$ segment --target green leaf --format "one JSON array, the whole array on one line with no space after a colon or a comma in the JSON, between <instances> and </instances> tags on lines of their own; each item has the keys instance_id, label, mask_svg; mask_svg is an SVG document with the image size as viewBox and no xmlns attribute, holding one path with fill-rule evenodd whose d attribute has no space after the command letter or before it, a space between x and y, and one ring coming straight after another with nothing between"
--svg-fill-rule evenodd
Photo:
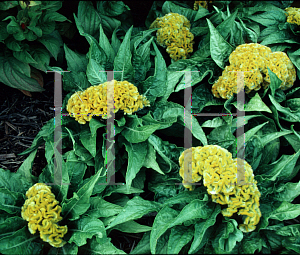
<instances>
[{"instance_id":1,"label":"green leaf","mask_svg":"<svg viewBox=\"0 0 300 255\"><path fill-rule=\"evenodd\" d=\"M191 227L181 226L176 226L171 229L171 232L168 243L168 254L179 254L179 253L183 247L184 246L193 238L193 230Z\"/></svg>"},{"instance_id":2,"label":"green leaf","mask_svg":"<svg viewBox=\"0 0 300 255\"><path fill-rule=\"evenodd\" d=\"M25 226L12 234L8 236L1 239L0 240L0 252L4 254L12 255L16 254L33 255L39 255L42 250L42 244L38 242L34 242L34 240L39 236L30 234L30 233L27 226Z\"/></svg>"},{"instance_id":3,"label":"green leaf","mask_svg":"<svg viewBox=\"0 0 300 255\"><path fill-rule=\"evenodd\" d=\"M7 26L7 31L8 33L13 35L15 39L16 40L21 41L25 39L24 31L22 29L19 23L17 22L15 17L13 16L9 16L2 20L4 21L10 19L10 23Z\"/></svg>"},{"instance_id":4,"label":"green leaf","mask_svg":"<svg viewBox=\"0 0 300 255\"><path fill-rule=\"evenodd\" d=\"M99 44L102 49L103 49L107 56L107 61L108 69L106 70L112 70L113 66L113 64L116 54L113 48L110 44L108 39L104 32L101 23L100 25L100 29Z\"/></svg>"},{"instance_id":5,"label":"green leaf","mask_svg":"<svg viewBox=\"0 0 300 255\"><path fill-rule=\"evenodd\" d=\"M162 7L162 11L163 15L165 15L169 13L177 13L186 17L190 22L194 21L195 16L197 12L194 10L190 8L185 8L178 5L170 1L165 1Z\"/></svg>"},{"instance_id":6,"label":"green leaf","mask_svg":"<svg viewBox=\"0 0 300 255\"><path fill-rule=\"evenodd\" d=\"M133 82L133 68L131 62L132 55L130 49L130 38L133 26L131 26L131 28L127 31L122 43L114 60L114 71L117 71L114 77L115 80L121 81L125 80L131 82Z\"/></svg>"},{"instance_id":7,"label":"green leaf","mask_svg":"<svg viewBox=\"0 0 300 255\"><path fill-rule=\"evenodd\" d=\"M147 154L144 161L143 166L147 168L151 168L159 173L164 175L163 171L160 168L156 160L156 152L154 148L148 140L148 145Z\"/></svg>"},{"instance_id":8,"label":"green leaf","mask_svg":"<svg viewBox=\"0 0 300 255\"><path fill-rule=\"evenodd\" d=\"M78 7L78 13L77 15L82 27L84 31L84 32L92 36L96 36L96 35L99 31L99 27L102 21L100 16L93 6L93 3L90 1L80 1Z\"/></svg>"},{"instance_id":9,"label":"green leaf","mask_svg":"<svg viewBox=\"0 0 300 255\"><path fill-rule=\"evenodd\" d=\"M276 74L269 69L269 67L267 67L271 82L270 85L271 90L271 94L274 98L275 92L278 88L279 89L282 82L277 76Z\"/></svg>"},{"instance_id":10,"label":"green leaf","mask_svg":"<svg viewBox=\"0 0 300 255\"><path fill-rule=\"evenodd\" d=\"M300 182L296 183L294 183L288 182L282 186L281 190L276 192L273 196L273 197L275 200L283 202L284 201L291 202L297 197L300 195Z\"/></svg>"},{"instance_id":11,"label":"green leaf","mask_svg":"<svg viewBox=\"0 0 300 255\"><path fill-rule=\"evenodd\" d=\"M150 236L150 244L151 254L156 254L155 252L158 240L166 231L178 215L177 211L167 206L165 206L159 211L154 220Z\"/></svg>"},{"instance_id":12,"label":"green leaf","mask_svg":"<svg viewBox=\"0 0 300 255\"><path fill-rule=\"evenodd\" d=\"M85 126L82 131L81 129L80 136L80 140L85 148L95 157L96 153L96 135L92 136L92 135L88 127L86 125L86 129Z\"/></svg>"},{"instance_id":13,"label":"green leaf","mask_svg":"<svg viewBox=\"0 0 300 255\"><path fill-rule=\"evenodd\" d=\"M176 103L170 102L160 102L162 103L156 105L156 108L153 114L155 120L163 121L164 120L168 122L170 118L174 118L176 117L178 122L183 126L185 125L184 120L184 107ZM205 135L203 131L196 118L192 115L191 114L192 122L192 128L190 127L186 127L190 130L194 137L201 141L203 145L207 145L207 140Z\"/></svg>"},{"instance_id":14,"label":"green leaf","mask_svg":"<svg viewBox=\"0 0 300 255\"><path fill-rule=\"evenodd\" d=\"M99 197L91 197L90 200L90 207L86 213L88 215L95 218L106 217L114 216L114 215L118 214L122 211L122 207L116 204L111 203L104 200L103 198Z\"/></svg>"},{"instance_id":15,"label":"green leaf","mask_svg":"<svg viewBox=\"0 0 300 255\"><path fill-rule=\"evenodd\" d=\"M41 37L43 33L42 34L42 29L41 29L38 27L31 26L27 26L27 28L36 34L36 36Z\"/></svg>"},{"instance_id":16,"label":"green leaf","mask_svg":"<svg viewBox=\"0 0 300 255\"><path fill-rule=\"evenodd\" d=\"M190 203L194 200L196 199L200 199L204 200L205 199L206 191L200 192L198 188L197 190L189 191L186 190L164 201L164 205L167 205L172 206L175 204L185 204Z\"/></svg>"},{"instance_id":17,"label":"green leaf","mask_svg":"<svg viewBox=\"0 0 300 255\"><path fill-rule=\"evenodd\" d=\"M15 51L13 52L13 56L18 60L25 63L32 64L37 64L37 63L28 52L27 50L23 50L21 51Z\"/></svg>"},{"instance_id":18,"label":"green leaf","mask_svg":"<svg viewBox=\"0 0 300 255\"><path fill-rule=\"evenodd\" d=\"M200 219L208 219L211 214L212 214L213 210L211 204L208 204L207 201L203 201L199 199L195 199L184 207L178 216L170 223L169 227L172 227L176 225L179 225L189 220Z\"/></svg>"},{"instance_id":19,"label":"green leaf","mask_svg":"<svg viewBox=\"0 0 300 255\"><path fill-rule=\"evenodd\" d=\"M48 255L77 255L78 253L78 246L76 244L72 243L73 244L66 243L63 247L59 248L57 248L53 247L49 250Z\"/></svg>"},{"instance_id":20,"label":"green leaf","mask_svg":"<svg viewBox=\"0 0 300 255\"><path fill-rule=\"evenodd\" d=\"M0 240L8 235L10 235L14 233L18 230L25 226L28 226L28 223L21 217L17 216L13 216L9 215L9 217L5 219L3 218L1 219L0 224Z\"/></svg>"},{"instance_id":21,"label":"green leaf","mask_svg":"<svg viewBox=\"0 0 300 255\"><path fill-rule=\"evenodd\" d=\"M48 68L50 61L50 55L48 51L46 49L38 47L35 47L31 49L30 53L33 59L35 60L36 64L32 63L31 66L42 71L46 72L48 70L47 66Z\"/></svg>"},{"instance_id":22,"label":"green leaf","mask_svg":"<svg viewBox=\"0 0 300 255\"><path fill-rule=\"evenodd\" d=\"M46 14L44 16L44 20L49 22L54 21L62 22L67 20L69 21L66 17L61 14L54 11L46 11Z\"/></svg>"},{"instance_id":23,"label":"green leaf","mask_svg":"<svg viewBox=\"0 0 300 255\"><path fill-rule=\"evenodd\" d=\"M4 11L14 7L18 5L19 5L18 1L2 1L4 2L0 2L0 10Z\"/></svg>"},{"instance_id":24,"label":"green leaf","mask_svg":"<svg viewBox=\"0 0 300 255\"><path fill-rule=\"evenodd\" d=\"M267 27L275 25L279 25L277 24L286 22L286 16L284 11L282 10L280 11L274 10L270 11L267 11L261 14L254 15L248 16L248 18L254 21Z\"/></svg>"},{"instance_id":25,"label":"green leaf","mask_svg":"<svg viewBox=\"0 0 300 255\"><path fill-rule=\"evenodd\" d=\"M14 173L10 171L4 170L1 167L0 169L0 186L1 188L5 188L13 192L18 192L22 194L25 194L27 190L31 187L31 183L28 183L26 179L18 172Z\"/></svg>"},{"instance_id":26,"label":"green leaf","mask_svg":"<svg viewBox=\"0 0 300 255\"><path fill-rule=\"evenodd\" d=\"M178 166L176 161L176 165L168 156L167 157L163 149L163 143L162 139L157 136L153 134L148 138L148 140L149 142L163 159L170 167L168 168L170 169L166 171L168 172L174 167Z\"/></svg>"},{"instance_id":27,"label":"green leaf","mask_svg":"<svg viewBox=\"0 0 300 255\"><path fill-rule=\"evenodd\" d=\"M28 64L20 62L20 61L12 57L4 57L4 56L0 54L0 82L2 82L7 85L11 87L26 90L32 92L39 92L44 91L44 90L35 79L31 78L30 77L30 68Z\"/></svg>"},{"instance_id":28,"label":"green leaf","mask_svg":"<svg viewBox=\"0 0 300 255\"><path fill-rule=\"evenodd\" d=\"M126 185L128 189L128 191L131 186L132 181L140 170L144 163L145 158L147 153L147 142L136 143L132 144L125 142L124 144L127 152L128 154L128 163L126 175Z\"/></svg>"},{"instance_id":29,"label":"green leaf","mask_svg":"<svg viewBox=\"0 0 300 255\"><path fill-rule=\"evenodd\" d=\"M37 177L33 176L31 173L31 171L33 163L37 150L38 149L34 149L22 164L17 171L17 173L19 173L30 183L34 184L36 179L37 181Z\"/></svg>"},{"instance_id":30,"label":"green leaf","mask_svg":"<svg viewBox=\"0 0 300 255\"><path fill-rule=\"evenodd\" d=\"M130 187L129 192L125 185L110 185L108 186L107 186L104 192L103 197L109 196L113 193L131 194L136 193L140 193L144 192L143 190L132 187Z\"/></svg>"},{"instance_id":31,"label":"green leaf","mask_svg":"<svg viewBox=\"0 0 300 255\"><path fill-rule=\"evenodd\" d=\"M128 142L133 143L140 143L146 141L149 137L152 134L158 129L160 128L160 124L145 125L140 127L137 127L136 124L133 123L133 124L126 126L125 127L125 128L121 133L126 139Z\"/></svg>"},{"instance_id":32,"label":"green leaf","mask_svg":"<svg viewBox=\"0 0 300 255\"><path fill-rule=\"evenodd\" d=\"M57 59L57 57L60 50L60 47L63 45L62 40L58 32L59 31L55 31L50 34L44 35L40 38L36 39L43 44L55 59L56 61Z\"/></svg>"},{"instance_id":33,"label":"green leaf","mask_svg":"<svg viewBox=\"0 0 300 255\"><path fill-rule=\"evenodd\" d=\"M296 237L298 236L299 238L300 232L300 224L293 224L295 225L282 226L278 231L277 229L276 234L283 236L292 236Z\"/></svg>"},{"instance_id":34,"label":"green leaf","mask_svg":"<svg viewBox=\"0 0 300 255\"><path fill-rule=\"evenodd\" d=\"M233 50L233 47L229 44L227 42L213 25L210 20L206 19L207 20L210 31L210 41L211 57L220 68L224 69L224 63L227 62L228 58L230 54Z\"/></svg>"},{"instance_id":35,"label":"green leaf","mask_svg":"<svg viewBox=\"0 0 300 255\"><path fill-rule=\"evenodd\" d=\"M113 32L112 34L111 41L111 45L115 52L115 56L118 53L121 43L116 34L117 30L118 27L116 27Z\"/></svg>"},{"instance_id":36,"label":"green leaf","mask_svg":"<svg viewBox=\"0 0 300 255\"><path fill-rule=\"evenodd\" d=\"M149 254L151 253L150 248L150 232L145 232L142 238L134 249L128 254Z\"/></svg>"},{"instance_id":37,"label":"green leaf","mask_svg":"<svg viewBox=\"0 0 300 255\"><path fill-rule=\"evenodd\" d=\"M243 238L243 233L238 229L237 228L237 222L233 219L229 219L222 223L222 225L217 229L217 233L218 233L212 244L215 250L219 249L222 251L230 252L231 251L235 248L236 244L236 242L240 242Z\"/></svg>"},{"instance_id":38,"label":"green leaf","mask_svg":"<svg viewBox=\"0 0 300 255\"><path fill-rule=\"evenodd\" d=\"M213 144L218 145L224 148L227 148L234 143L236 139L234 135L232 134L230 126L226 124L226 125L221 126L214 129L213 129L207 137L209 142L209 144Z\"/></svg>"},{"instance_id":39,"label":"green leaf","mask_svg":"<svg viewBox=\"0 0 300 255\"><path fill-rule=\"evenodd\" d=\"M2 41L6 39L9 35L8 31L7 33L7 29L6 26L7 28L7 24L6 22L2 22L1 20L0 25L0 41Z\"/></svg>"},{"instance_id":40,"label":"green leaf","mask_svg":"<svg viewBox=\"0 0 300 255\"><path fill-rule=\"evenodd\" d=\"M64 44L64 46L65 54L68 66L68 70L72 71L73 72L86 72L88 61L85 55L77 53L68 48L66 44Z\"/></svg>"},{"instance_id":41,"label":"green leaf","mask_svg":"<svg viewBox=\"0 0 300 255\"><path fill-rule=\"evenodd\" d=\"M163 57L157 47L155 43L152 42L152 44L156 53L155 60L155 69L154 76L149 77L147 80L142 83L144 94L152 101L150 102L154 102L156 97L163 96L165 92L161 88L165 87L166 86L167 78L167 70L165 61Z\"/></svg>"},{"instance_id":42,"label":"green leaf","mask_svg":"<svg viewBox=\"0 0 300 255\"><path fill-rule=\"evenodd\" d=\"M300 205L298 204L294 204L284 201L283 201L279 207L273 211L269 213L266 217L268 218L266 219L273 219L278 220L280 221L293 219L299 216L300 214Z\"/></svg>"},{"instance_id":43,"label":"green leaf","mask_svg":"<svg viewBox=\"0 0 300 255\"><path fill-rule=\"evenodd\" d=\"M126 5L121 1L111 1L113 2L107 1L99 1L101 2L97 2L97 10L103 15L113 17L120 15L126 11L131 9Z\"/></svg>"},{"instance_id":44,"label":"green leaf","mask_svg":"<svg viewBox=\"0 0 300 255\"><path fill-rule=\"evenodd\" d=\"M207 240L209 238L207 234L208 234L208 229L215 224L217 216L221 212L221 208L220 205L216 205L214 208L214 210L210 216L209 218L204 221L197 222L195 225L195 229L194 238L189 251L188 254L192 254L196 252L197 250L202 248L202 246L204 246L203 240Z\"/></svg>"},{"instance_id":45,"label":"green leaf","mask_svg":"<svg viewBox=\"0 0 300 255\"><path fill-rule=\"evenodd\" d=\"M262 177L267 178L272 181L274 181L277 179L283 181L288 181L291 179L290 176L300 155L300 149L296 154L290 155L282 155L279 159L268 166L265 166L263 172L264 170L264 174L261 175Z\"/></svg>"},{"instance_id":46,"label":"green leaf","mask_svg":"<svg viewBox=\"0 0 300 255\"><path fill-rule=\"evenodd\" d=\"M272 96L273 95L269 95L269 97L272 103L278 111L284 114L285 115L279 118L281 118L287 121L292 122L300 122L300 115L299 115L296 113L292 113L290 109L285 107L283 107L278 103L276 101Z\"/></svg>"},{"instance_id":47,"label":"green leaf","mask_svg":"<svg viewBox=\"0 0 300 255\"><path fill-rule=\"evenodd\" d=\"M140 218L146 214L156 211L157 211L161 208L161 204L156 202L145 200L138 196L135 196L134 198L127 202L127 203L124 208L117 216L106 228L106 230L111 228L119 224L130 221L131 220L135 220Z\"/></svg>"},{"instance_id":48,"label":"green leaf","mask_svg":"<svg viewBox=\"0 0 300 255\"><path fill-rule=\"evenodd\" d=\"M102 65L98 64L95 60L91 58L88 63L86 73L88 81L93 85L97 85L105 83L107 80L107 75L105 71L105 69Z\"/></svg>"},{"instance_id":49,"label":"green leaf","mask_svg":"<svg viewBox=\"0 0 300 255\"><path fill-rule=\"evenodd\" d=\"M100 220L89 216L85 216L74 222L75 226L73 226L73 229L69 232L73 232L68 242L69 243L70 243L74 242L78 247L85 245L87 242L87 238L91 238L94 236L101 238L105 236L106 236L105 228L103 222Z\"/></svg>"},{"instance_id":50,"label":"green leaf","mask_svg":"<svg viewBox=\"0 0 300 255\"><path fill-rule=\"evenodd\" d=\"M106 238L108 237L98 238L97 236L95 240L94 237L90 243L90 244L89 248L86 247L82 248L87 250L86 254L126 254L128 254L121 250L116 248L111 242L111 238Z\"/></svg>"},{"instance_id":51,"label":"green leaf","mask_svg":"<svg viewBox=\"0 0 300 255\"><path fill-rule=\"evenodd\" d=\"M260 234L256 232L253 232L249 235L245 235L241 243L244 254L254 254L257 249L260 253L262 248L265 244L266 245L264 240L263 239L260 235Z\"/></svg>"},{"instance_id":52,"label":"green leaf","mask_svg":"<svg viewBox=\"0 0 300 255\"><path fill-rule=\"evenodd\" d=\"M113 227L112 229L115 229L122 232L129 233L139 233L144 232L151 231L152 227L146 226L147 225L142 225L132 220L127 222L126 222Z\"/></svg>"},{"instance_id":53,"label":"green leaf","mask_svg":"<svg viewBox=\"0 0 300 255\"><path fill-rule=\"evenodd\" d=\"M134 73L134 77L136 86L139 86L140 83L145 80L146 75L150 68L151 68L150 53L150 45L153 39L153 36L149 41L145 43L136 50L136 48L134 48L133 62ZM145 89L142 90L146 91Z\"/></svg>"},{"instance_id":54,"label":"green leaf","mask_svg":"<svg viewBox=\"0 0 300 255\"><path fill-rule=\"evenodd\" d=\"M254 97L253 96L245 107L245 111L263 111L267 112L272 113L272 112L268 107L262 100L258 93L256 93ZM240 108L239 110L241 110Z\"/></svg>"},{"instance_id":55,"label":"green leaf","mask_svg":"<svg viewBox=\"0 0 300 255\"><path fill-rule=\"evenodd\" d=\"M16 205L20 203L18 202L24 201L23 199L23 195L20 193L11 191L6 188L0 188L0 210L4 211L10 214L19 214L21 211L21 207Z\"/></svg>"},{"instance_id":56,"label":"green leaf","mask_svg":"<svg viewBox=\"0 0 300 255\"><path fill-rule=\"evenodd\" d=\"M67 199L65 203L62 203L62 213L65 219L68 215L68 218L70 221L78 219L81 215L87 211L90 206L89 201L89 199L92 193L94 187L99 178L101 170L99 170L96 174L92 176L88 182L79 189L77 193L73 192L73 197L69 199Z\"/></svg>"}]
</instances>

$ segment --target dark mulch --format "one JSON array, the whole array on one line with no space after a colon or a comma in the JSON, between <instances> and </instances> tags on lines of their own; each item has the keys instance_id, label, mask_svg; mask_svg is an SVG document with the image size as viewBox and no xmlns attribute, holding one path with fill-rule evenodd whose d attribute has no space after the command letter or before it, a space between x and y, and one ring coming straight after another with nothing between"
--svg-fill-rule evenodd
<instances>
[{"instance_id":1,"label":"dark mulch","mask_svg":"<svg viewBox=\"0 0 300 255\"><path fill-rule=\"evenodd\" d=\"M45 91L41 92L31 92L32 98L25 95L20 91L0 83L0 168L6 169L12 172L16 172L22 164L29 154L19 156L19 154L31 146L34 139L40 130L50 119L54 117L54 96L53 89L54 79L53 74L44 75L44 85ZM32 168L32 173L37 176L46 165L45 152L44 145L39 147Z\"/></svg>"}]
</instances>

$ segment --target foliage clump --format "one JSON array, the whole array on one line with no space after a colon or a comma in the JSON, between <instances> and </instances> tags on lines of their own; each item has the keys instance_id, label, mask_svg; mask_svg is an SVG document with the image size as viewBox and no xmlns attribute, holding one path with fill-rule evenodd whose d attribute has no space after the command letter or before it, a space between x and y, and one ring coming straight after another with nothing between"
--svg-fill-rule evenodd
<instances>
[{"instance_id":1,"label":"foliage clump","mask_svg":"<svg viewBox=\"0 0 300 255\"><path fill-rule=\"evenodd\" d=\"M190 23L186 17L182 15L175 13L169 13L162 17L159 17L151 24L150 29L155 28L159 28L156 35L158 43L163 47L167 47L166 51L169 53L171 58L176 61L180 59L185 59L190 55L188 54L193 52L194 35L190 31Z\"/></svg>"},{"instance_id":2,"label":"foliage clump","mask_svg":"<svg viewBox=\"0 0 300 255\"><path fill-rule=\"evenodd\" d=\"M113 80L114 92L114 96L107 96L107 86L113 85L109 82L108 82L95 86L90 87L84 91L75 92L70 98L67 105L67 110L71 116L75 116L75 120L79 122L80 124L84 124L92 119L92 115L101 115L102 119L106 119L110 116L107 116L107 107L111 99L114 98L114 113L118 112L119 110L123 110L125 114L131 115L132 113L137 111L145 106L150 106L150 102L146 98L146 97L139 94L137 87L127 81L119 81ZM109 99L107 102L107 98Z\"/></svg>"},{"instance_id":3,"label":"foliage clump","mask_svg":"<svg viewBox=\"0 0 300 255\"><path fill-rule=\"evenodd\" d=\"M272 52L269 47L255 43L241 44L230 54L229 59L230 65L226 67L219 78L212 87L212 92L215 97L219 98L228 99L235 93L237 93L241 90L242 86L237 86L237 71L244 71L244 84L245 92L249 93L253 90L258 91L262 85L265 90L270 84L270 77L268 72L268 68L277 75L277 77L282 81L280 88L284 90L291 88L296 78L296 71L294 66L288 56L283 52Z\"/></svg>"},{"instance_id":4,"label":"foliage clump","mask_svg":"<svg viewBox=\"0 0 300 255\"><path fill-rule=\"evenodd\" d=\"M244 224L239 225L240 230L244 232L250 232L255 230L256 226L259 222L261 216L261 212L259 208L259 199L261 195L256 185L258 181L255 181L253 171L250 165L245 161L241 159L232 159L232 154L222 147L215 145L207 145L203 147L200 146L191 148L184 151L179 158L180 169L179 173L183 180L182 182L185 188L187 188L191 191L194 186L186 183L192 183L199 182L203 178L203 183L206 188L207 186L207 191L212 197L213 202L223 205L228 205L228 208L222 210L223 216L231 217L234 213L238 212L238 215L244 215ZM238 181L238 164L244 172L239 174L245 177Z\"/></svg>"},{"instance_id":5,"label":"foliage clump","mask_svg":"<svg viewBox=\"0 0 300 255\"><path fill-rule=\"evenodd\" d=\"M60 215L62 208L58 204L60 203L55 199L55 195L51 191L51 187L48 186L42 183L37 183L29 189L26 193L27 199L23 205L21 214L22 218L28 221L28 228L31 234L35 234L37 230L40 232L40 237L43 241L48 242L51 246L56 247L62 247L66 242L61 239L66 234L68 230L67 226L58 226L56 223L63 219Z\"/></svg>"}]
</instances>

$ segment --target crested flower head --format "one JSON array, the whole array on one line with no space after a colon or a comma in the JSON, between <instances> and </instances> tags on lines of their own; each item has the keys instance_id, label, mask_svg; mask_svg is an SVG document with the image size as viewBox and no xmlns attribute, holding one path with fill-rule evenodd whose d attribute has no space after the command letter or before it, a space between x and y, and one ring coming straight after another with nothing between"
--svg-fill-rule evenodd
<instances>
[{"instance_id":1,"label":"crested flower head","mask_svg":"<svg viewBox=\"0 0 300 255\"><path fill-rule=\"evenodd\" d=\"M22 208L21 214L22 218L28 221L28 228L31 234L35 234L37 230L40 232L40 236L43 241L48 242L54 247L62 247L66 242L62 240L63 236L67 233L67 226L58 226L58 222L63 219L60 215L62 208L58 204L60 203L55 199L55 195L51 191L51 187L48 186L42 183L37 183L29 189L26 193L27 199L24 204Z\"/></svg>"},{"instance_id":2,"label":"crested flower head","mask_svg":"<svg viewBox=\"0 0 300 255\"><path fill-rule=\"evenodd\" d=\"M287 22L293 24L297 24L299 27L300 23L300 8L290 7L289 7L284 10L288 13L286 14L287 16Z\"/></svg>"},{"instance_id":3,"label":"crested flower head","mask_svg":"<svg viewBox=\"0 0 300 255\"><path fill-rule=\"evenodd\" d=\"M137 87L130 83L126 81L117 81L113 80L113 84L110 82L106 82L102 84L95 86L90 87L84 91L80 92L75 92L70 98L67 105L67 110L71 115L71 116L75 115L75 120L79 122L80 124L84 124L92 119L92 115L101 116L104 120L111 116L106 114L109 106L115 113L120 110L123 110L125 114L131 115L132 113L137 111L145 106L150 106L150 102L143 96L139 94ZM110 90L109 87L113 85L114 87L114 91Z\"/></svg>"},{"instance_id":4,"label":"crested flower head","mask_svg":"<svg viewBox=\"0 0 300 255\"><path fill-rule=\"evenodd\" d=\"M191 148L184 151L179 158L180 169L179 173L182 178L184 187L193 190L193 187L192 183L198 182L203 178L203 185L207 187L207 191L212 197L212 201L224 205L228 205L228 208L222 210L223 216L231 217L234 212L244 216L244 224L239 225L240 230L244 232L249 232L254 230L259 221L261 214L259 207L259 201L260 193L256 185L258 181L255 181L252 168L247 162L241 159L232 159L232 154L225 149L215 145L209 145L202 147L200 146Z\"/></svg>"},{"instance_id":5,"label":"crested flower head","mask_svg":"<svg viewBox=\"0 0 300 255\"><path fill-rule=\"evenodd\" d=\"M212 87L212 92L215 97L229 99L234 93L238 93L244 83L245 92L249 93L254 90L257 91L263 86L265 90L270 84L270 79L268 71L268 68L277 75L277 77L282 81L280 89L285 90L293 86L293 84L296 79L296 70L288 56L283 52L272 52L269 47L255 43L241 44L230 54L229 59L230 65L226 66L222 74ZM244 71L244 78L239 85L237 79L237 71Z\"/></svg>"},{"instance_id":6,"label":"crested flower head","mask_svg":"<svg viewBox=\"0 0 300 255\"><path fill-rule=\"evenodd\" d=\"M194 35L189 31L190 27L190 23L185 16L181 15L177 13L169 13L162 17L159 17L151 24L150 29L155 28L159 28L157 32L157 40L159 44L163 47L167 47L166 51L170 54L170 57L176 61L179 59L186 59L189 54L193 52Z\"/></svg>"}]
</instances>

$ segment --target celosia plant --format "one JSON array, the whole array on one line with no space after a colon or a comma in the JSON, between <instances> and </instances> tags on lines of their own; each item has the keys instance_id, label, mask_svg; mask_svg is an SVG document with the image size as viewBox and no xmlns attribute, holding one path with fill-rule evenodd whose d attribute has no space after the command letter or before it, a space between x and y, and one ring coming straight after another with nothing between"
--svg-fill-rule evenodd
<instances>
[{"instance_id":1,"label":"celosia plant","mask_svg":"<svg viewBox=\"0 0 300 255\"><path fill-rule=\"evenodd\" d=\"M27 199L23 205L21 214L22 218L29 222L28 224L28 228L31 234L35 234L37 230L40 232L40 237L43 241L48 242L51 246L56 247L62 247L66 242L61 239L66 234L68 229L67 226L58 226L58 222L63 219L60 215L62 208L58 204L60 203L55 199L55 195L51 191L51 187L48 186L42 183L37 183L29 189L26 193Z\"/></svg>"},{"instance_id":2,"label":"celosia plant","mask_svg":"<svg viewBox=\"0 0 300 255\"><path fill-rule=\"evenodd\" d=\"M207 191L212 197L213 202L216 202L222 205L228 205L228 208L222 210L223 216L231 217L234 213L238 212L238 215L244 215L244 224L239 225L240 230L244 232L250 232L254 230L259 222L261 215L259 204L260 193L256 185L258 181L255 181L252 168L246 161L239 159L232 159L232 154L222 147L215 145L209 145L202 147L200 146L191 148L184 151L179 158L180 169L179 173L182 178L184 187L193 190L193 185L187 183L192 183L199 182L203 178L203 183L206 188L207 186ZM245 180L243 180L239 183L237 183L237 163L245 170L244 174ZM183 161L186 156L186 162Z\"/></svg>"},{"instance_id":3,"label":"celosia plant","mask_svg":"<svg viewBox=\"0 0 300 255\"><path fill-rule=\"evenodd\" d=\"M159 44L163 47L167 47L166 51L170 54L170 57L176 61L180 59L185 59L190 55L188 54L193 52L193 43L194 35L189 31L190 27L190 23L185 16L175 13L169 13L164 16L158 18L151 24L150 29L155 28L161 28L157 32L157 40Z\"/></svg>"},{"instance_id":4,"label":"celosia plant","mask_svg":"<svg viewBox=\"0 0 300 255\"><path fill-rule=\"evenodd\" d=\"M71 116L75 116L75 120L84 125L86 121L90 121L93 115L101 115L102 119L106 119L110 116L107 116L107 86L110 85L108 81L104 83L96 86L92 86L85 90L81 92L77 92L72 95L68 101L67 110ZM131 115L132 113L137 111L145 106L150 106L150 102L146 98L146 97L139 94L137 87L130 83L126 81L114 81L114 113L118 112L119 110L123 110L125 114Z\"/></svg>"},{"instance_id":5,"label":"celosia plant","mask_svg":"<svg viewBox=\"0 0 300 255\"><path fill-rule=\"evenodd\" d=\"M265 90L270 84L270 79L267 67L276 74L278 78L282 81L280 88L284 90L291 88L296 78L296 71L294 66L288 56L283 52L272 52L269 47L255 43L241 44L230 54L229 59L230 65L225 68L222 74L212 87L212 92L215 97L227 99L231 97L234 93L238 93L241 88L237 88L237 71L248 71L244 73L244 82L245 92L249 93L253 90L258 91L262 85Z\"/></svg>"},{"instance_id":6,"label":"celosia plant","mask_svg":"<svg viewBox=\"0 0 300 255\"><path fill-rule=\"evenodd\" d=\"M287 16L287 21L288 23L300 25L300 8L290 7L289 7L284 10L288 13L286 14Z\"/></svg>"}]
</instances>

